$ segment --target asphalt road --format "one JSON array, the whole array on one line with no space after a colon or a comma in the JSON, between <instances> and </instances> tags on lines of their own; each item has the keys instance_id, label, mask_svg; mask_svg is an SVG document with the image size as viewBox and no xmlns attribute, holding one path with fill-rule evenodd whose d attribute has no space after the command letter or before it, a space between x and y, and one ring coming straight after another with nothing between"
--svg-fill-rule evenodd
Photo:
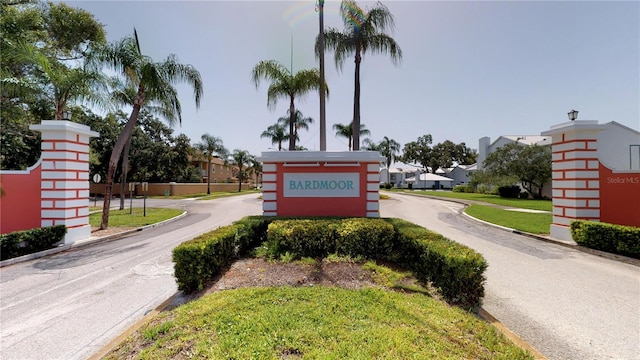
<instances>
[{"instance_id":1,"label":"asphalt road","mask_svg":"<svg viewBox=\"0 0 640 360\"><path fill-rule=\"evenodd\" d=\"M444 201L398 194L392 194L391 199L381 201L381 216L402 218L430 229L480 252L488 262L486 289L483 308L549 359L640 359L640 268L631 265L585 253L580 251L503 231L474 221L461 214L462 205Z\"/></svg>"},{"instance_id":2,"label":"asphalt road","mask_svg":"<svg viewBox=\"0 0 640 360\"><path fill-rule=\"evenodd\" d=\"M84 247L0 269L0 359L86 359L176 292L170 251L179 243L250 214L261 214L261 203L256 194L206 201L168 200L148 200L148 206L184 207L189 209L189 215L177 221L118 240ZM381 216L400 217L431 229L481 252L489 262L484 308L509 328L550 359L638 359L640 339L640 271L637 267L502 231L478 223L460 214L462 206L450 202L393 194L391 199L381 201Z\"/></svg>"},{"instance_id":3,"label":"asphalt road","mask_svg":"<svg viewBox=\"0 0 640 360\"><path fill-rule=\"evenodd\" d=\"M0 360L27 359L86 359L176 292L177 288L173 274L171 251L178 244L205 232L230 223L246 215L261 214L261 202L255 194L205 201L147 199L147 206L185 207L189 209L189 214L177 221L143 231L137 234L122 239L74 249L47 257L13 265L0 269Z\"/></svg>"}]
</instances>

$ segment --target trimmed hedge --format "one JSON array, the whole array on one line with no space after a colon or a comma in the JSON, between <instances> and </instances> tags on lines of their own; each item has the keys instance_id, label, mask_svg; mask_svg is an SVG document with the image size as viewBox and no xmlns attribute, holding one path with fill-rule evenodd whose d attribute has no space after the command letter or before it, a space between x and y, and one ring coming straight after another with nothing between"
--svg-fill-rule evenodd
<instances>
[{"instance_id":1,"label":"trimmed hedge","mask_svg":"<svg viewBox=\"0 0 640 360\"><path fill-rule=\"evenodd\" d=\"M444 298L453 303L465 307L474 307L480 305L484 293L485 271L488 265L482 255L465 246L450 240L441 235L409 222L399 219L385 219L394 226L397 234L396 246L392 260L412 270L417 278L423 281L429 281L439 289Z\"/></svg>"},{"instance_id":2,"label":"trimmed hedge","mask_svg":"<svg viewBox=\"0 0 640 360\"><path fill-rule=\"evenodd\" d=\"M174 266L174 273L179 289L188 292L202 290L206 282L213 278L236 257L264 241L267 227L269 221L265 218L255 216L244 218L228 226L222 227L185 242L174 248L172 255Z\"/></svg>"},{"instance_id":3,"label":"trimmed hedge","mask_svg":"<svg viewBox=\"0 0 640 360\"><path fill-rule=\"evenodd\" d=\"M450 302L465 307L474 307L479 305L484 294L484 272L488 265L482 256L469 248L419 226L399 219L375 219L357 218L335 219L287 219L255 216L245 218L229 226L221 228L184 243L174 249L175 274L179 289L189 292L199 290L237 256L263 243L267 246L267 253L272 259L288 252L295 258L308 257L321 258L334 253L351 256L391 261L400 264L413 271L416 277L422 281L429 281L440 290L443 297Z\"/></svg>"},{"instance_id":4,"label":"trimmed hedge","mask_svg":"<svg viewBox=\"0 0 640 360\"><path fill-rule=\"evenodd\" d=\"M581 220L571 221L570 227L573 240L579 245L603 251L622 255L640 259L640 228L631 226L627 226Z\"/></svg>"},{"instance_id":5,"label":"trimmed hedge","mask_svg":"<svg viewBox=\"0 0 640 360\"><path fill-rule=\"evenodd\" d=\"M34 253L54 248L56 244L64 240L67 230L64 225L56 225L54 226L46 227L14 232L0 235L0 260L4 260L16 257Z\"/></svg>"}]
</instances>

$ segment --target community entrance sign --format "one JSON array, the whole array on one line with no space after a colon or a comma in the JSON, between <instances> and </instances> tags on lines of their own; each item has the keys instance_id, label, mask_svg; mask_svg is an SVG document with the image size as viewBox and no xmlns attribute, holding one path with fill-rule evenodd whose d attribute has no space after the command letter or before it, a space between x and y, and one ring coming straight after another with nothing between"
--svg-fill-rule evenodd
<instances>
[{"instance_id":1,"label":"community entrance sign","mask_svg":"<svg viewBox=\"0 0 640 360\"><path fill-rule=\"evenodd\" d=\"M354 152L325 152L263 152L259 160L263 162L263 215L268 216L346 216L379 217L379 174L380 162L385 159L377 152L370 151Z\"/></svg>"}]
</instances>

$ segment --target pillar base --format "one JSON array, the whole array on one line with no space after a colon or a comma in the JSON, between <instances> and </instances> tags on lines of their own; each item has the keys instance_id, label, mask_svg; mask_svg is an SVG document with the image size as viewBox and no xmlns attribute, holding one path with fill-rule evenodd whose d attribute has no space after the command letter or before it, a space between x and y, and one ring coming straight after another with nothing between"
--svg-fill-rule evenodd
<instances>
[{"instance_id":1,"label":"pillar base","mask_svg":"<svg viewBox=\"0 0 640 360\"><path fill-rule=\"evenodd\" d=\"M551 238L552 238L565 241L569 241L573 242L572 236L571 235L570 228L567 226L559 225L555 224L551 224L550 229L550 234Z\"/></svg>"},{"instance_id":2,"label":"pillar base","mask_svg":"<svg viewBox=\"0 0 640 360\"><path fill-rule=\"evenodd\" d=\"M64 238L64 245L70 245L74 243L79 240L88 239L91 235L91 225L86 225L84 226L76 227L67 229L67 232Z\"/></svg>"}]
</instances>

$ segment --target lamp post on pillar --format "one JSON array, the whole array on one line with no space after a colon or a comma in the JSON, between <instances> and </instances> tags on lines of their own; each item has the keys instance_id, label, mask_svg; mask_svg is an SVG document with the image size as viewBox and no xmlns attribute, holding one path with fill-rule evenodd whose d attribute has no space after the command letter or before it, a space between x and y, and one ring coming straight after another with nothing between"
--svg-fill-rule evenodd
<instances>
[{"instance_id":1,"label":"lamp post on pillar","mask_svg":"<svg viewBox=\"0 0 640 360\"><path fill-rule=\"evenodd\" d=\"M576 120L578 115L578 111L574 110L571 110L568 114L570 121L574 121Z\"/></svg>"}]
</instances>

